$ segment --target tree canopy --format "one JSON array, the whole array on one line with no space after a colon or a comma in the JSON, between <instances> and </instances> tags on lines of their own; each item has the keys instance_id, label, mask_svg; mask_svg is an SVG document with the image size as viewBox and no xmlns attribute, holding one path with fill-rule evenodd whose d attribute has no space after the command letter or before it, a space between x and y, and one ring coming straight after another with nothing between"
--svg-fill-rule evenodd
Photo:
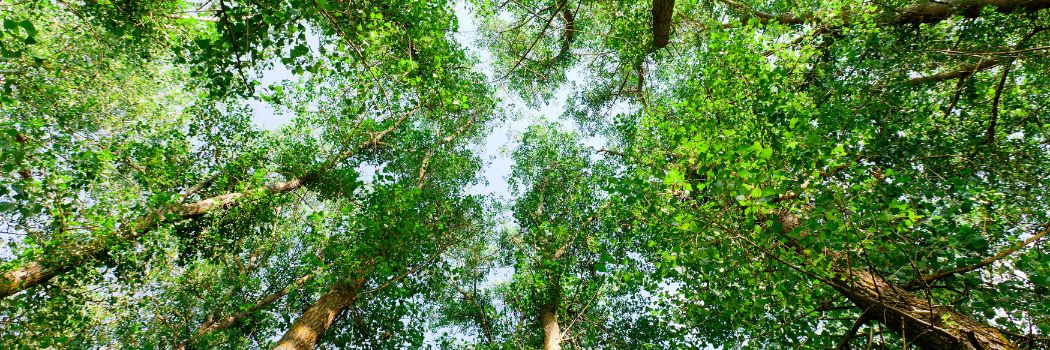
<instances>
[{"instance_id":1,"label":"tree canopy","mask_svg":"<svg viewBox=\"0 0 1050 350\"><path fill-rule=\"evenodd\" d=\"M444 1L25 0L0 5L0 349L781 349L1050 349L1050 75L1050 0L777 1L773 0L572 0ZM479 190L507 162L506 186L489 193ZM534 119L501 145L492 131L513 128ZM499 160L484 157L501 147Z\"/></svg>"}]
</instances>

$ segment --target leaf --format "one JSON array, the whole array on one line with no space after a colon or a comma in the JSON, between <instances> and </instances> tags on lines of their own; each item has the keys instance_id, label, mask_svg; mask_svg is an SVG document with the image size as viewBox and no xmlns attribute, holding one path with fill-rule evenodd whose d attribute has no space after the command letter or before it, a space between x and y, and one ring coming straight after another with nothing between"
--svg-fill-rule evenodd
<instances>
[{"instance_id":1,"label":"leaf","mask_svg":"<svg viewBox=\"0 0 1050 350\"><path fill-rule=\"evenodd\" d=\"M772 155L772 149L770 148L763 148L759 153L759 158L762 159L769 159Z\"/></svg>"},{"instance_id":2,"label":"leaf","mask_svg":"<svg viewBox=\"0 0 1050 350\"><path fill-rule=\"evenodd\" d=\"M754 186L750 193L750 197L755 198L761 198L762 196L762 191L761 187L757 186Z\"/></svg>"}]
</instances>

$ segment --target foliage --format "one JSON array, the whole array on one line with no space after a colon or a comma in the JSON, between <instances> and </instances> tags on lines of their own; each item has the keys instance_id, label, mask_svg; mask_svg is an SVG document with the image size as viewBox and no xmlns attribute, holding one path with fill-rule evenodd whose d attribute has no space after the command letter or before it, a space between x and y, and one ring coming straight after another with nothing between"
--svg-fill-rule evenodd
<instances>
[{"instance_id":1,"label":"foliage","mask_svg":"<svg viewBox=\"0 0 1050 350\"><path fill-rule=\"evenodd\" d=\"M0 334L5 349L72 348L184 349L297 348L645 349L666 348L903 348L1050 349L1050 261L1044 237L1050 232L1050 155L1046 101L1050 100L1050 3L1043 1L625 1L520 0L459 3L420 1L169 1L12 1L0 5ZM506 197L475 194L493 165L482 158L488 132L519 97L529 107L566 105L558 120L531 125L514 140ZM479 26L477 43L464 42L458 26L465 5ZM271 131L255 125L270 110L282 123ZM662 44L657 26L672 28L668 44ZM474 44L488 51L477 58L469 54Z\"/></svg>"}]
</instances>

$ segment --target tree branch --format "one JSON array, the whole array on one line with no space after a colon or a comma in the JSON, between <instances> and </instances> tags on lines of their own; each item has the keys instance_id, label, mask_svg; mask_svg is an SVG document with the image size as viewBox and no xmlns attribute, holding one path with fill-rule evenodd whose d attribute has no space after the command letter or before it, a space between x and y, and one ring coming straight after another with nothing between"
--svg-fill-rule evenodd
<instances>
[{"instance_id":1,"label":"tree branch","mask_svg":"<svg viewBox=\"0 0 1050 350\"><path fill-rule=\"evenodd\" d=\"M973 265L935 273L921 277L906 284L904 288L908 290L913 290L930 282L955 274L959 274L969 272L991 264L1019 250L1024 247L1037 241L1050 233L1050 224L1043 230L1022 242L1000 252Z\"/></svg>"},{"instance_id":2,"label":"tree branch","mask_svg":"<svg viewBox=\"0 0 1050 350\"><path fill-rule=\"evenodd\" d=\"M999 82L996 87L994 94L991 115L989 125L986 132L985 143L989 145L993 144L995 136L995 132L998 116L998 107L1000 102L1002 91L1010 71L1012 64L1008 64L1004 66Z\"/></svg>"},{"instance_id":3,"label":"tree branch","mask_svg":"<svg viewBox=\"0 0 1050 350\"><path fill-rule=\"evenodd\" d=\"M494 339L489 325L487 321L487 317L482 306L478 301L475 294L471 294L461 288L453 276L449 275L449 279L453 287L462 295L465 300L468 300L477 307L479 320L481 323L481 327L489 344L494 343Z\"/></svg>"},{"instance_id":4,"label":"tree branch","mask_svg":"<svg viewBox=\"0 0 1050 350\"><path fill-rule=\"evenodd\" d=\"M209 319L200 325L195 333L188 339L176 347L176 349L186 349L202 336L208 333L220 330L225 329L250 316L254 313L261 309L285 296L293 290L301 286L315 275L314 273L309 273L299 278L291 284L280 290L270 294L260 299L244 311L216 320Z\"/></svg>"},{"instance_id":5,"label":"tree branch","mask_svg":"<svg viewBox=\"0 0 1050 350\"><path fill-rule=\"evenodd\" d=\"M952 79L966 77L980 71L985 70L1006 62L1005 60L995 59L989 59L973 64L961 66L953 70L939 73L927 76L923 76L907 80L908 84L916 85L934 82L939 82Z\"/></svg>"},{"instance_id":6,"label":"tree branch","mask_svg":"<svg viewBox=\"0 0 1050 350\"><path fill-rule=\"evenodd\" d=\"M846 333L838 344L835 349L838 350L845 350L849 349L849 341L855 336L857 332L869 319L869 309L862 312L860 316L856 320L850 329Z\"/></svg>"},{"instance_id":7,"label":"tree branch","mask_svg":"<svg viewBox=\"0 0 1050 350\"><path fill-rule=\"evenodd\" d=\"M536 37L515 63L499 80L505 79L516 70L517 70L521 63L526 59L528 55L542 38L550 27L554 19L567 5L567 1L563 1L560 7L553 11L550 17L549 17L540 33Z\"/></svg>"},{"instance_id":8,"label":"tree branch","mask_svg":"<svg viewBox=\"0 0 1050 350\"><path fill-rule=\"evenodd\" d=\"M1029 14L1050 7L1050 0L932 0L930 1L917 3L893 10L878 21L880 25L889 26L914 25L928 23L937 23L958 15L967 18L978 18L982 9L986 7L991 7L1000 13L1009 13L1020 10ZM771 14L755 10L751 6L732 0L718 0L729 6L752 14L758 18L763 25L775 19L778 23L795 25L808 23L821 22L821 18L808 14L801 15L793 14ZM845 17L848 13L844 12L839 14L844 22L849 23L849 18Z\"/></svg>"},{"instance_id":9,"label":"tree branch","mask_svg":"<svg viewBox=\"0 0 1050 350\"><path fill-rule=\"evenodd\" d=\"M756 10L751 6L732 0L718 0L721 2L731 7L736 8L739 10L751 13L758 18L761 24L768 24L770 21L775 20L779 23L784 24L802 24L811 19L809 16L803 17L790 14L775 15ZM742 21L746 22L748 18L744 17Z\"/></svg>"}]
</instances>

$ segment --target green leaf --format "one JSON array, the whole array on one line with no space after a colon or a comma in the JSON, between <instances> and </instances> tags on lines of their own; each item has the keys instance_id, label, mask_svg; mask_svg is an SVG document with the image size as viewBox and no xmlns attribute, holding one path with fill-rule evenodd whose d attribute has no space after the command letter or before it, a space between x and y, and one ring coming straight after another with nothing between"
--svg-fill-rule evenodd
<instances>
[{"instance_id":1,"label":"green leaf","mask_svg":"<svg viewBox=\"0 0 1050 350\"><path fill-rule=\"evenodd\" d=\"M759 158L762 159L769 159L772 155L772 149L770 148L763 148L759 153Z\"/></svg>"},{"instance_id":2,"label":"green leaf","mask_svg":"<svg viewBox=\"0 0 1050 350\"><path fill-rule=\"evenodd\" d=\"M762 189L758 186L754 186L750 193L750 197L755 198L761 198L762 196Z\"/></svg>"}]
</instances>

